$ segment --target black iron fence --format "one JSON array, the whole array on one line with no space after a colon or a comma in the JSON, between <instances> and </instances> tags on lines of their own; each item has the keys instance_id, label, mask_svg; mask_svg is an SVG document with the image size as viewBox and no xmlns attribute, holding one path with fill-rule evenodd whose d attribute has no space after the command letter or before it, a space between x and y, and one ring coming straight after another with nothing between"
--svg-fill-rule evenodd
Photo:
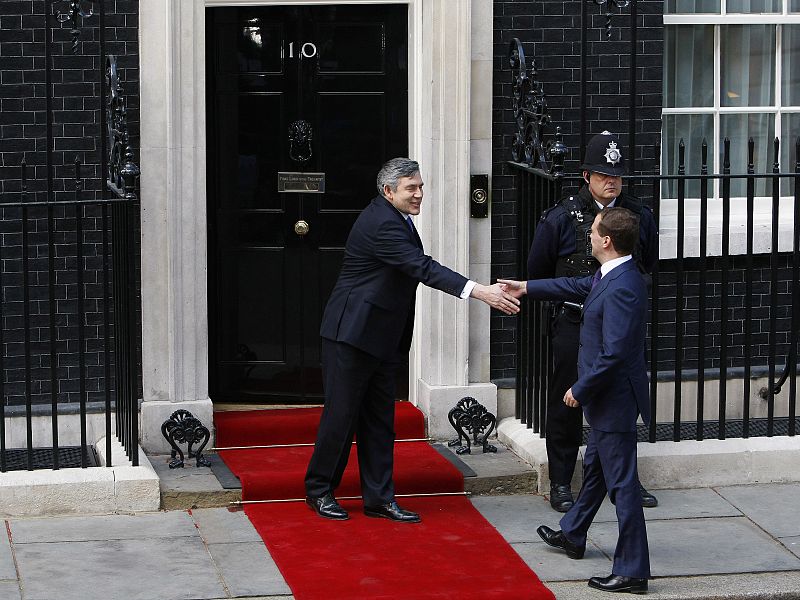
<instances>
[{"instance_id":1,"label":"black iron fence","mask_svg":"<svg viewBox=\"0 0 800 600\"><path fill-rule=\"evenodd\" d=\"M138 466L139 330L138 242L139 202L135 192L138 169L134 163L128 128L127 108L114 56L106 54L106 10L117 5L109 0L91 3L49 0L31 7L31 22L43 44L27 49L41 59L30 79L45 85L29 89L31 114L19 113L21 138L5 145L21 155L12 174L6 162L0 199L0 471L93 466L97 464L93 445L105 434L105 466L112 466L112 437L119 439L131 464ZM24 119L36 120L30 136L25 135Z\"/></svg>"},{"instance_id":2,"label":"black iron fence","mask_svg":"<svg viewBox=\"0 0 800 600\"><path fill-rule=\"evenodd\" d=\"M730 142L725 139L722 155L722 174L709 174L706 143L698 174L687 175L682 141L679 148L679 166L677 175L640 175L626 178L625 185L652 207L662 236L660 261L652 275L650 318L647 345L652 423L639 429L640 441L646 441L785 435L797 435L797 349L800 324L800 139L796 140L794 172L780 173L778 139L774 143L774 165L771 173L754 173L753 140L749 140L746 173L730 173ZM517 324L516 417L544 436L552 361L548 335L552 308L548 302L531 301L521 314ZM512 161L516 179L518 218L518 277L526 279L527 255L540 214L565 194L576 191L582 179L564 176L557 164L547 171ZM741 198L731 194L732 184L745 190ZM753 382L759 378L766 382L756 391Z\"/></svg>"},{"instance_id":3,"label":"black iron fence","mask_svg":"<svg viewBox=\"0 0 800 600\"><path fill-rule=\"evenodd\" d=\"M121 198L107 200L44 202L4 202L0 204L0 288L3 292L0 301L0 397L0 471L70 466L91 467L97 463L91 448L96 439L88 439L87 411L104 414L105 451L106 465L111 466L112 438L114 432L134 465L138 464L138 388L137 381L135 243L131 234L138 212L138 200ZM24 446L9 448L7 443L6 416L25 416ZM78 414L79 440L63 445L59 415L70 412ZM34 417L42 415L50 420L49 436L34 430Z\"/></svg>"}]
</instances>

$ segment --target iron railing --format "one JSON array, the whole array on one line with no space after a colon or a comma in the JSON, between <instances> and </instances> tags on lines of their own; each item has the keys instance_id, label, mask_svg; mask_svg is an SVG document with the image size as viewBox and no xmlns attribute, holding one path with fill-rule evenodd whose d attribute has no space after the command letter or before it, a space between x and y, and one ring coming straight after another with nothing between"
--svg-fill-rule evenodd
<instances>
[{"instance_id":1,"label":"iron railing","mask_svg":"<svg viewBox=\"0 0 800 600\"><path fill-rule=\"evenodd\" d=\"M640 441L788 435L797 434L797 349L800 324L800 137L796 143L794 172L780 173L778 139L774 143L774 165L771 173L754 173L752 139L748 145L748 165L744 174L731 174L729 140L724 141L722 174L708 174L707 148L704 141L699 175L686 175L683 142L679 147L678 175L640 175L626 178L626 185L651 204L658 224L662 209L662 189L675 189L675 256L662 260L653 272L647 354L650 373L651 414L658 415L658 387L670 381L674 388L671 422L658 423L656 418L639 432ZM544 436L552 364L549 343L549 303L531 300L517 321L516 417ZM518 217L517 278L526 279L527 256L538 219L543 211L580 184L581 179L547 171L516 162L510 163L516 178ZM758 270L767 273L756 288L755 206L757 188L769 190L768 200L771 206L769 251ZM745 246L742 254L731 253L731 210L745 205ZM792 206L791 247L779 248L780 213L782 181L791 193L782 198ZM686 208L691 201L699 203L697 254L686 254L687 219ZM709 196L721 203L720 247L712 254L709 248ZM765 376L768 383L757 392L766 404L766 417L751 417L752 378L758 374ZM727 418L729 381L741 380L741 418ZM684 382L694 382L695 411L692 419L682 419ZM706 419L708 381L718 380L716 418ZM731 181L744 180L746 192L742 199L731 196ZM776 406L776 397L788 380L788 392L781 406ZM740 356L729 355L733 338L739 339ZM687 327L684 315L689 308L695 313L692 328ZM754 336L760 336L765 353L754 352ZM700 197L687 198L686 187L690 181ZM667 306L664 292L672 290L675 285ZM686 341L691 337L696 343L689 349Z\"/></svg>"},{"instance_id":2,"label":"iron railing","mask_svg":"<svg viewBox=\"0 0 800 600\"><path fill-rule=\"evenodd\" d=\"M4 202L0 204L0 225L4 242L0 247L0 287L5 292L0 300L0 375L0 456L0 471L9 470L10 454L20 455L28 471L40 466L42 445L34 440L33 418L39 414L49 415L52 460L47 466L60 469L65 450L60 441L59 415L68 407L78 405L80 465L70 462L70 466L91 467L94 462L90 447L95 441L87 438L87 408L105 412L106 466L111 466L112 426L134 467L138 464L138 380L135 261L137 254L132 233L138 210L138 200L121 198L104 200L44 202ZM25 415L25 453L11 452L6 443L5 417L19 407Z\"/></svg>"},{"instance_id":3,"label":"iron railing","mask_svg":"<svg viewBox=\"0 0 800 600\"><path fill-rule=\"evenodd\" d=\"M66 465L85 467L96 464L87 422L89 413L103 413L106 466L112 466L112 434L119 439L131 464L138 466L139 335L137 274L139 202L134 189L139 171L134 163L127 123L127 112L114 56L105 55L105 2L88 3L70 1L44 3L44 111L45 131L43 151L31 153L36 165L21 161L18 191L0 198L0 435L0 472L15 469L60 468ZM84 106L99 134L84 164L75 156L73 184L56 158L56 137L63 124L58 122L53 81L54 58L80 53L81 26L94 15L96 19L96 38L87 40L95 55L85 57L87 65L97 65L97 107ZM25 416L24 448L7 448L6 416ZM79 417L79 447L63 445L60 418L73 410ZM47 437L34 428L34 416L50 418ZM69 23L69 44L65 33L55 23Z\"/></svg>"}]
</instances>

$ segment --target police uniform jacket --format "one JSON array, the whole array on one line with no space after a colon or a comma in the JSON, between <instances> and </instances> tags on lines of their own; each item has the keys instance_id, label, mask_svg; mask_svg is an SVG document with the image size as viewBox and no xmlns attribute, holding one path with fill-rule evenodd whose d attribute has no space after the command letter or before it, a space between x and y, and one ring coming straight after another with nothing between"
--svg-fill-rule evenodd
<instances>
[{"instance_id":1,"label":"police uniform jacket","mask_svg":"<svg viewBox=\"0 0 800 600\"><path fill-rule=\"evenodd\" d=\"M575 222L574 207L578 207L585 222L589 228L598 211L597 205L590 193L587 186L583 186L576 196L563 199L543 213L536 228L527 263L529 280L577 274L561 272L558 268L559 259L565 259L577 253L586 255L591 250L586 248L577 248ZM636 198L623 192L616 200L614 206L626 208L639 215L640 221L640 239L635 258L640 269L648 273L652 271L658 259L658 234L652 210ZM596 261L590 261L594 264L590 274L598 267Z\"/></svg>"}]
</instances>

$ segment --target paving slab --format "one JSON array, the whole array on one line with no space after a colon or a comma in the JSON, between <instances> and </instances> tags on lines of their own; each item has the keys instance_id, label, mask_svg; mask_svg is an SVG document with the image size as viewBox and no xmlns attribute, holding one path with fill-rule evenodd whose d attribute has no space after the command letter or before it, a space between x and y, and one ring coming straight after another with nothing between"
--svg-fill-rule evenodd
<instances>
[{"instance_id":1,"label":"paving slab","mask_svg":"<svg viewBox=\"0 0 800 600\"><path fill-rule=\"evenodd\" d=\"M644 508L644 514L647 521L656 520L695 518L741 516L742 513L711 488L700 488L696 489L664 490L652 490L659 502L658 507ZM615 506L606 498L595 518L593 523L610 522L616 522Z\"/></svg>"},{"instance_id":2,"label":"paving slab","mask_svg":"<svg viewBox=\"0 0 800 600\"><path fill-rule=\"evenodd\" d=\"M456 454L457 447L451 447L446 443L438 443L433 446L447 458L455 459L459 464L455 465L465 474L464 490L474 495L531 494L537 489L537 475L530 465L524 461L497 440L490 440L497 451L484 453L481 446L472 446L470 454Z\"/></svg>"},{"instance_id":3,"label":"paving slab","mask_svg":"<svg viewBox=\"0 0 800 600\"><path fill-rule=\"evenodd\" d=\"M197 537L191 537L149 540L132 539L108 541L33 543L14 545L25 592L25 600L164 600L179 600L227 597L216 569L201 539Z\"/></svg>"},{"instance_id":4,"label":"paving slab","mask_svg":"<svg viewBox=\"0 0 800 600\"><path fill-rule=\"evenodd\" d=\"M261 595L290 594L291 591L268 552L263 542L245 542L218 544L209 544L208 549L222 576L227 588L234 597Z\"/></svg>"},{"instance_id":5,"label":"paving slab","mask_svg":"<svg viewBox=\"0 0 800 600\"><path fill-rule=\"evenodd\" d=\"M648 522L647 526L652 576L683 576L708 574L780 571L785 570L800 570L800 559L775 540L770 537L744 517L730 517L710 519L687 519ZM601 523L593 525L589 531L589 538L609 556L613 556L618 534L617 523Z\"/></svg>"},{"instance_id":6,"label":"paving slab","mask_svg":"<svg viewBox=\"0 0 800 600\"><path fill-rule=\"evenodd\" d=\"M758 574L740 574L720 576L661 578L651 580L646 598L651 600L800 600L800 573L760 573ZM588 588L586 581L579 582L555 582L547 584L558 600L609 600L609 593Z\"/></svg>"},{"instance_id":7,"label":"paving slab","mask_svg":"<svg viewBox=\"0 0 800 600\"><path fill-rule=\"evenodd\" d=\"M800 558L800 537L789 537L787 538L779 538L779 541L789 550L794 554Z\"/></svg>"},{"instance_id":8,"label":"paving slab","mask_svg":"<svg viewBox=\"0 0 800 600\"><path fill-rule=\"evenodd\" d=\"M542 541L535 543L515 543L511 545L524 561L537 575L543 582L587 579L593 576L607 576L611 571L612 562L608 556L592 543L588 543L584 557L579 560L569 559L563 551L549 547ZM479 591L475 591L479 595Z\"/></svg>"},{"instance_id":9,"label":"paving slab","mask_svg":"<svg viewBox=\"0 0 800 600\"><path fill-rule=\"evenodd\" d=\"M488 496L472 497L471 502L477 509L500 533L509 543L524 542L541 542L541 538L535 533L538 526L544 524L557 529L561 514L553 511L546 499L541 496L525 494L506 496Z\"/></svg>"},{"instance_id":10,"label":"paving slab","mask_svg":"<svg viewBox=\"0 0 800 600\"><path fill-rule=\"evenodd\" d=\"M263 545L263 541L243 510L231 510L224 508L210 508L208 509L196 509L191 512L193 518L199 529L200 534L208 544L220 544L242 542L259 542Z\"/></svg>"},{"instance_id":11,"label":"paving slab","mask_svg":"<svg viewBox=\"0 0 800 600\"><path fill-rule=\"evenodd\" d=\"M4 530L0 542L0 580L12 580L16 581L17 576L10 544L9 540Z\"/></svg>"},{"instance_id":12,"label":"paving slab","mask_svg":"<svg viewBox=\"0 0 800 600\"><path fill-rule=\"evenodd\" d=\"M0 600L21 600L21 593L17 581L0 581Z\"/></svg>"},{"instance_id":13,"label":"paving slab","mask_svg":"<svg viewBox=\"0 0 800 600\"><path fill-rule=\"evenodd\" d=\"M793 537L800 536L800 518L787 518L788 515L797 515L800 504L800 484L760 484L756 485L723 487L717 488L717 492L767 532L776 537Z\"/></svg>"},{"instance_id":14,"label":"paving slab","mask_svg":"<svg viewBox=\"0 0 800 600\"><path fill-rule=\"evenodd\" d=\"M172 538L179 537L200 537L190 515L184 511L145 513L131 515L109 515L24 519L10 520L10 526L14 545L42 542L68 542L77 541Z\"/></svg>"},{"instance_id":15,"label":"paving slab","mask_svg":"<svg viewBox=\"0 0 800 600\"><path fill-rule=\"evenodd\" d=\"M166 489L187 492L212 491L222 491L223 489L210 467L195 467L195 459L185 459L185 464L183 468L170 469L168 464L171 459L169 455L154 455L149 457L152 465L159 477L162 491Z\"/></svg>"}]
</instances>

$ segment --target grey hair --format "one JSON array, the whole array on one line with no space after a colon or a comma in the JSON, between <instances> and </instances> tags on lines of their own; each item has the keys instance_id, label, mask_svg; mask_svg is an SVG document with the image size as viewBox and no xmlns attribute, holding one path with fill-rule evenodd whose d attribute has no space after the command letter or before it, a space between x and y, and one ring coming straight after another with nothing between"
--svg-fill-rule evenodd
<instances>
[{"instance_id":1,"label":"grey hair","mask_svg":"<svg viewBox=\"0 0 800 600\"><path fill-rule=\"evenodd\" d=\"M419 172L419 165L416 161L406 158L399 157L391 159L384 164L377 176L377 187L380 195L383 196L384 185L388 185L392 191L396 191L400 178L405 177L412 177Z\"/></svg>"}]
</instances>

